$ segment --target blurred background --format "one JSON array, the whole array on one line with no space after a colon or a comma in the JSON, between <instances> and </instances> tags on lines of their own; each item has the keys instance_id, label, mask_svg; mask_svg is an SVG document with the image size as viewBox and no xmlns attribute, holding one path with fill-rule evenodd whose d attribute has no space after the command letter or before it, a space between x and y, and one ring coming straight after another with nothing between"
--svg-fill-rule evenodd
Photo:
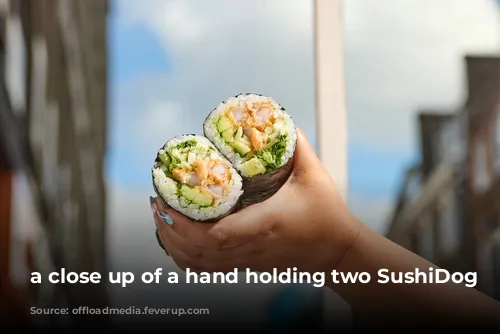
<instances>
[{"instance_id":1,"label":"blurred background","mask_svg":"<svg viewBox=\"0 0 500 334\"><path fill-rule=\"evenodd\" d=\"M335 20L342 32L342 74L337 75L345 92L346 124L320 121L328 119L321 107L318 76L316 34L326 27L318 25L314 0L141 0L0 0L0 239L0 290L2 320L85 323L85 318L27 316L29 306L97 306L203 307L252 327L309 325L323 321L313 315L321 313L323 296L313 289L265 285L198 286L134 284L130 286L29 284L30 272L46 273L64 268L70 271L131 271L178 270L157 245L148 198L152 193L149 171L157 149L169 138L181 133L200 133L204 116L224 98L246 91L273 96L286 107L321 155L347 160L347 204L367 225L405 247L452 271L479 271L479 289L500 301L500 1L490 0L352 0L341 2L341 20ZM321 131L346 132L346 151L331 149ZM119 319L102 319L103 323L134 321L126 317ZM204 326L215 320L207 318L195 320Z\"/></svg>"}]
</instances>

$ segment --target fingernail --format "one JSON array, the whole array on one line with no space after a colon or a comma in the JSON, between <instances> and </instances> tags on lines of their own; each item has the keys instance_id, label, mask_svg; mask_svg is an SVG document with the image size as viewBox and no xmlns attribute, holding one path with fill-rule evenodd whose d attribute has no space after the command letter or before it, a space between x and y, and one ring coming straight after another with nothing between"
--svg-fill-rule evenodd
<instances>
[{"instance_id":1,"label":"fingernail","mask_svg":"<svg viewBox=\"0 0 500 334\"><path fill-rule=\"evenodd\" d=\"M154 198L150 196L150 203L152 212L155 213L157 210L157 206L156 202Z\"/></svg>"},{"instance_id":2,"label":"fingernail","mask_svg":"<svg viewBox=\"0 0 500 334\"><path fill-rule=\"evenodd\" d=\"M171 225L173 224L173 220L170 214L167 213L162 211L157 211L159 216L166 224Z\"/></svg>"}]
</instances>

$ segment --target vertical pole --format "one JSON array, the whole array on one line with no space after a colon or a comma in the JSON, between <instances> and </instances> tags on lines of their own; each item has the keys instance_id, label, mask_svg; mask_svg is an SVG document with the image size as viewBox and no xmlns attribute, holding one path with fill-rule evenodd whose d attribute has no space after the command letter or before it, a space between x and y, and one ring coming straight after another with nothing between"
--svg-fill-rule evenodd
<instances>
[{"instance_id":1,"label":"vertical pole","mask_svg":"<svg viewBox=\"0 0 500 334\"><path fill-rule=\"evenodd\" d=\"M320 158L336 184L343 197L347 199L347 133L344 88L343 39L342 19L341 21L342 11L341 0L315 0L314 20L315 28L315 60L316 82L316 101L318 144Z\"/></svg>"},{"instance_id":2,"label":"vertical pole","mask_svg":"<svg viewBox=\"0 0 500 334\"><path fill-rule=\"evenodd\" d=\"M347 199L347 133L344 89L343 46L342 11L341 0L314 0L314 28L316 91L316 110L318 145L319 156L327 170L337 186L343 198ZM337 295L325 289L323 303L323 317L325 327L329 330L344 330L352 327L352 314L349 305Z\"/></svg>"}]
</instances>

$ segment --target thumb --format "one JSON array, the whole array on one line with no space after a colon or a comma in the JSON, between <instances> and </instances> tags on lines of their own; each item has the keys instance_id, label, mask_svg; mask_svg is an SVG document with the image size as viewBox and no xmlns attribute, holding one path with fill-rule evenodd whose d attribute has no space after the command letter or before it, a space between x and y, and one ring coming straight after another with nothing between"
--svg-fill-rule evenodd
<instances>
[{"instance_id":1,"label":"thumb","mask_svg":"<svg viewBox=\"0 0 500 334\"><path fill-rule=\"evenodd\" d=\"M330 176L330 174L325 167L315 152L312 146L308 140L304 132L299 128L297 128L297 145L294 157L295 157L294 164L291 176L289 180L285 185L298 184L304 187L305 186L313 184L319 181L322 184L331 190L335 190L336 196L340 196L336 185ZM341 198L340 201L344 201Z\"/></svg>"},{"instance_id":2,"label":"thumb","mask_svg":"<svg viewBox=\"0 0 500 334\"><path fill-rule=\"evenodd\" d=\"M293 170L292 174L294 178L308 175L319 171L323 169L323 166L320 161L308 139L306 135L303 130L297 127L297 142L295 151L294 156Z\"/></svg>"}]
</instances>

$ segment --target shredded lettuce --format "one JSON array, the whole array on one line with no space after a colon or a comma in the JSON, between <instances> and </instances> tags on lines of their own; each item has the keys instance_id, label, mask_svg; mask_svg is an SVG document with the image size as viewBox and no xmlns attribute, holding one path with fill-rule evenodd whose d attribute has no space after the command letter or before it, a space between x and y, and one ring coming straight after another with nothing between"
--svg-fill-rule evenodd
<instances>
[{"instance_id":1,"label":"shredded lettuce","mask_svg":"<svg viewBox=\"0 0 500 334\"><path fill-rule=\"evenodd\" d=\"M208 154L206 153L215 152L215 148L209 145L208 149L201 146L197 146L198 142L194 139L185 141L177 145L172 147L164 154L158 154L158 157L162 163L162 164L166 166L167 170L166 172L167 176L171 176L172 171L177 167L185 168L189 168L190 166L187 162L187 158L190 152L196 154L196 159L202 159Z\"/></svg>"},{"instance_id":2,"label":"shredded lettuce","mask_svg":"<svg viewBox=\"0 0 500 334\"><path fill-rule=\"evenodd\" d=\"M197 141L194 139L190 139L192 140L185 141L181 143L180 143L174 147L180 150L187 148L193 147L197 145Z\"/></svg>"},{"instance_id":3,"label":"shredded lettuce","mask_svg":"<svg viewBox=\"0 0 500 334\"><path fill-rule=\"evenodd\" d=\"M168 168L168 166L169 166L171 162L171 157L170 159L169 155L165 154L158 154L158 157L164 165Z\"/></svg>"},{"instance_id":4,"label":"shredded lettuce","mask_svg":"<svg viewBox=\"0 0 500 334\"><path fill-rule=\"evenodd\" d=\"M282 134L278 136L276 143L272 145L270 149L270 153L274 156L278 165L282 164L282 159L285 153L287 140L287 135Z\"/></svg>"},{"instance_id":5,"label":"shredded lettuce","mask_svg":"<svg viewBox=\"0 0 500 334\"><path fill-rule=\"evenodd\" d=\"M281 166L283 157L285 153L286 149L287 138L287 134L281 134L277 136L276 141L273 145L268 148L255 153L255 154L263 163L268 171L277 169Z\"/></svg>"}]
</instances>

